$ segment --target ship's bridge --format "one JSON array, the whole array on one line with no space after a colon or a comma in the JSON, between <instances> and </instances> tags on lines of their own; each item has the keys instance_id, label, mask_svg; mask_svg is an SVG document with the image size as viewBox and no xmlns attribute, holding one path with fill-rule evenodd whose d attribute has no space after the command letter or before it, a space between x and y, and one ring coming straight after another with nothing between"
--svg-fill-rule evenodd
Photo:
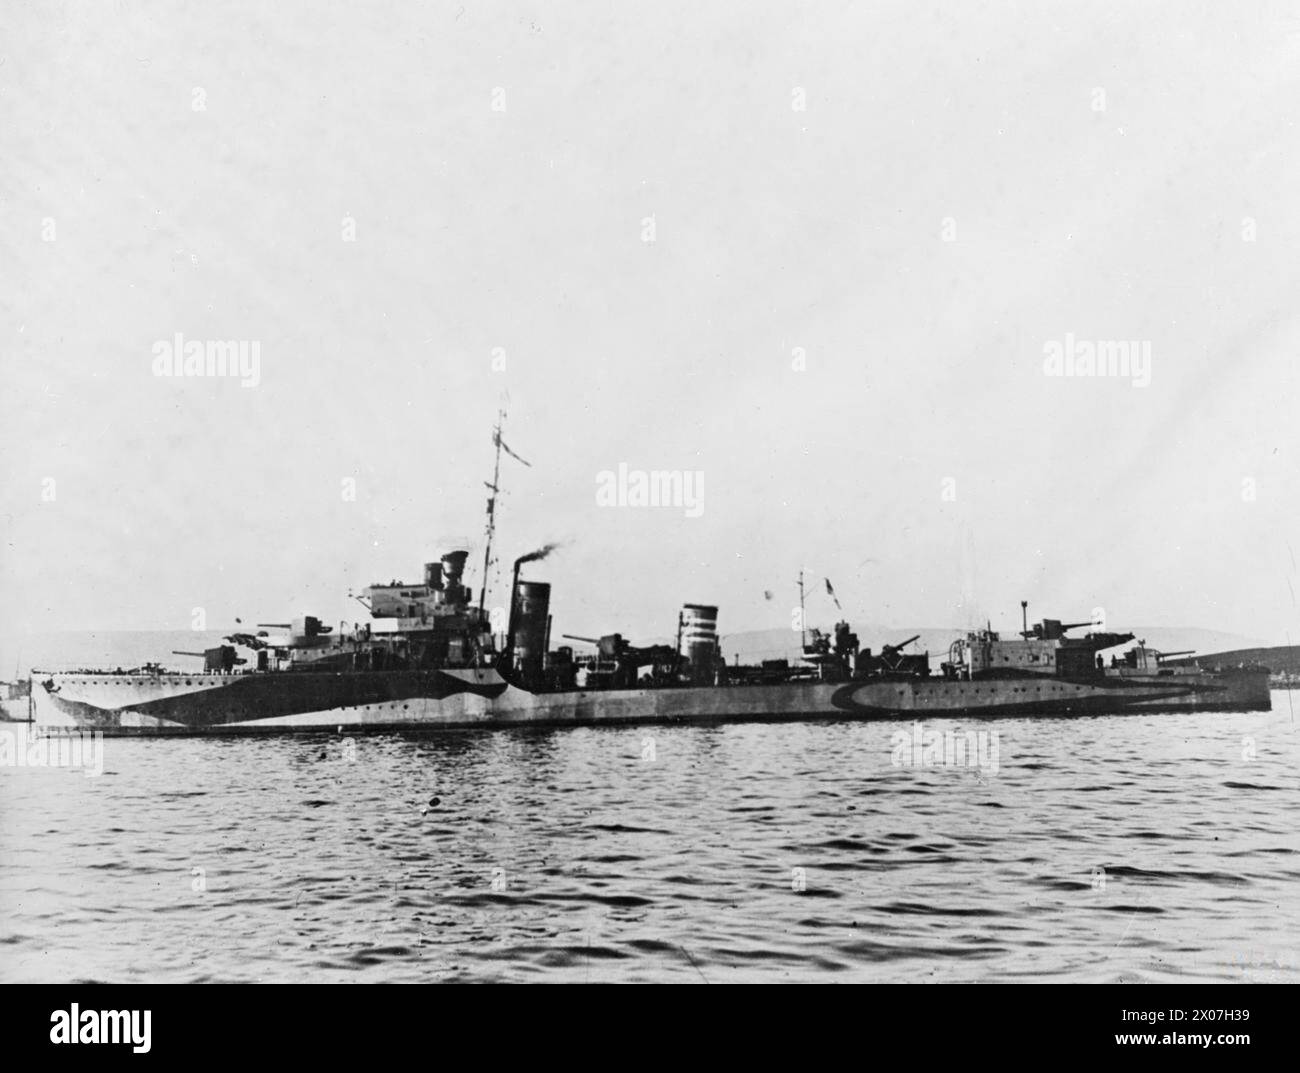
<instances>
[{"instance_id":1,"label":"ship's bridge","mask_svg":"<svg viewBox=\"0 0 1300 1073\"><path fill-rule=\"evenodd\" d=\"M407 625L439 625L454 617L464 615L471 602L471 591L461 582L468 551L456 551L444 555L440 562L425 563L423 583L411 584L394 580L386 584L377 583L368 587L366 592L372 618L405 620Z\"/></svg>"}]
</instances>

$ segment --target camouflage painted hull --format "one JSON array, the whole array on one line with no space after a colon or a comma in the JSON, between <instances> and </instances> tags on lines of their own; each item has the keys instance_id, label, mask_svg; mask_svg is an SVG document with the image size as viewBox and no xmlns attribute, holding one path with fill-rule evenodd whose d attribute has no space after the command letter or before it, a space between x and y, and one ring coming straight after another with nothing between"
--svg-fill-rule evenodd
<instances>
[{"instance_id":1,"label":"camouflage painted hull","mask_svg":"<svg viewBox=\"0 0 1300 1073\"><path fill-rule=\"evenodd\" d=\"M1262 671L1160 675L1118 675L1076 680L1053 677L1022 677L958 681L939 678L873 679L838 683L814 681L763 685L533 693L509 683L493 669L333 673L296 672L198 675L57 674L34 683L36 723L80 727L112 734L183 735L301 731L484 728L536 725L582 725L843 719L1023 717L1041 718L1153 712L1269 710L1268 672Z\"/></svg>"}]
</instances>

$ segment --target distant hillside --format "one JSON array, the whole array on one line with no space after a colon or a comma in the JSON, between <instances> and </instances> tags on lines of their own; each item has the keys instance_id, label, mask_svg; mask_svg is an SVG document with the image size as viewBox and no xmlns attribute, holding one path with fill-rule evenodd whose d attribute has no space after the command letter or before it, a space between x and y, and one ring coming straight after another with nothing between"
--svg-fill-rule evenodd
<instances>
[{"instance_id":1,"label":"distant hillside","mask_svg":"<svg viewBox=\"0 0 1300 1073\"><path fill-rule=\"evenodd\" d=\"M1152 647L1165 651L1216 652L1232 647L1264 651L1277 650L1260 648L1258 639L1206 629L1189 627L1155 627L1110 626L1112 632L1131 633ZM794 630L775 629L727 634L721 638L722 649L728 663L734 663L738 654L741 663L755 663L765 659L798 659L801 654L800 634ZM930 652L932 665L936 670L953 641L965 635L966 631L951 628L911 627L892 628L876 625L855 627L861 645L878 651L884 643L897 644L919 633L919 639L905 650L910 653ZM1081 637L1087 631L1075 630L1069 635ZM1003 636L1016 636L1015 631L1004 631Z\"/></svg>"},{"instance_id":2,"label":"distant hillside","mask_svg":"<svg viewBox=\"0 0 1300 1073\"><path fill-rule=\"evenodd\" d=\"M201 660L171 654L174 649L197 651L221 643L222 631L73 631L0 638L0 681L27 674L33 666L47 671L89 668L137 667L148 661L160 661L174 669L200 669ZM1197 628L1159 627L1113 627L1119 632L1131 632L1154 647L1166 651L1192 650L1197 653L1214 653L1213 658L1226 664L1256 660L1277 670L1300 671L1300 646L1266 647L1256 639ZM797 660L801 654L799 633L785 628L724 634L720 641L728 664L739 654L742 663L756 663L764 659ZM919 640L907 648L908 653L930 652L935 671L952 643L966 631L948 628L867 626L855 628L861 644L878 652L884 643L899 643L918 633ZM636 644L675 643L674 636L634 639Z\"/></svg>"},{"instance_id":3,"label":"distant hillside","mask_svg":"<svg viewBox=\"0 0 1300 1073\"><path fill-rule=\"evenodd\" d=\"M756 663L765 659L780 659L797 660L802 654L800 632L788 629L765 630L740 632L721 636L721 647L727 662L734 663L738 654L741 663ZM855 627L861 645L878 651L884 643L897 644L919 633L919 640L907 648L908 653L928 651L934 656L945 656L952 641L963 635L962 630L923 628L892 629L881 626Z\"/></svg>"},{"instance_id":4,"label":"distant hillside","mask_svg":"<svg viewBox=\"0 0 1300 1073\"><path fill-rule=\"evenodd\" d=\"M1131 632L1150 647L1169 652L1189 650L1196 654L1221 651L1231 648L1261 647L1265 644L1260 638L1243 636L1210 629L1179 627L1138 627L1122 625L1109 627L1118 632ZM1075 635L1083 635L1076 631Z\"/></svg>"},{"instance_id":5,"label":"distant hillside","mask_svg":"<svg viewBox=\"0 0 1300 1073\"><path fill-rule=\"evenodd\" d=\"M1217 652L1197 657L1195 661L1204 666L1222 665L1227 666L1235 666L1242 663L1249 664L1256 663L1267 667L1274 672L1284 672L1290 674L1300 674L1300 645L1287 646L1256 647ZM1194 661L1190 658L1167 661L1171 664L1188 664Z\"/></svg>"},{"instance_id":6,"label":"distant hillside","mask_svg":"<svg viewBox=\"0 0 1300 1073\"><path fill-rule=\"evenodd\" d=\"M0 639L0 679L7 680L13 677L16 666L20 676L26 676L33 667L45 671L71 670L79 668L110 669L120 667L127 669L156 661L178 670L201 670L202 660L191 657L171 655L173 650L196 651L222 643L223 631L76 631L35 633Z\"/></svg>"}]
</instances>

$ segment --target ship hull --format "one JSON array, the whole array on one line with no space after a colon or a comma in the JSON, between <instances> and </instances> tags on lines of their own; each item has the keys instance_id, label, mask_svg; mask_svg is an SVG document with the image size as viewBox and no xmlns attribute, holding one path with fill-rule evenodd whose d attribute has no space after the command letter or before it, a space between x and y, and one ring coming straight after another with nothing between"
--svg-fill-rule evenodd
<instances>
[{"instance_id":1,"label":"ship hull","mask_svg":"<svg viewBox=\"0 0 1300 1073\"><path fill-rule=\"evenodd\" d=\"M837 683L812 681L752 686L696 687L536 693L515 687L490 668L419 672L325 673L302 672L234 675L135 675L59 674L34 687L36 723L96 730L109 735L196 735L348 730L352 732L541 726L808 720L812 719L1051 718L1128 713L1269 710L1268 672L1244 671L1207 674L1109 676L1076 680L1046 676L962 681L935 678L871 679Z\"/></svg>"}]
</instances>

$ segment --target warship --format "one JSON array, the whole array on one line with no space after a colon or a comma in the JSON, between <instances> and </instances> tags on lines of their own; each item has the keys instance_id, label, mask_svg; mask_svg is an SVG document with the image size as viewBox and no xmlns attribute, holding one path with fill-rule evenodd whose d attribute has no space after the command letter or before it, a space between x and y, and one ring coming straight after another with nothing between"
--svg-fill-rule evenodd
<instances>
[{"instance_id":1,"label":"warship","mask_svg":"<svg viewBox=\"0 0 1300 1073\"><path fill-rule=\"evenodd\" d=\"M549 583L520 576L554 549L549 545L514 559L507 621L495 623L485 608L500 490L502 453L518 458L502 440L503 412L493 430L495 465L489 488L482 576L477 602L465 578L469 552L461 547L425 564L419 582L375 583L360 597L370 621L336 629L312 614L233 633L201 652L174 653L203 662L200 670L176 671L154 662L130 670L33 673L34 720L38 725L87 728L109 735L198 735L306 731L368 732L430 729L831 719L870 720L999 717L1061 717L1127 713L1269 710L1269 670L1258 666L1204 669L1195 663L1166 664L1189 653L1161 653L1139 642L1107 659L1100 654L1135 642L1134 634L1107 632L1091 623L1044 619L1031 627L1023 600L1019 635L1004 637L989 626L954 640L934 673L929 654L904 651L916 638L873 650L861 647L848 622L802 631L799 658L725 663L718 635L719 608L714 604L685 602L677 617L675 643L633 645L619 632L593 637L565 635L552 647Z\"/></svg>"}]
</instances>

